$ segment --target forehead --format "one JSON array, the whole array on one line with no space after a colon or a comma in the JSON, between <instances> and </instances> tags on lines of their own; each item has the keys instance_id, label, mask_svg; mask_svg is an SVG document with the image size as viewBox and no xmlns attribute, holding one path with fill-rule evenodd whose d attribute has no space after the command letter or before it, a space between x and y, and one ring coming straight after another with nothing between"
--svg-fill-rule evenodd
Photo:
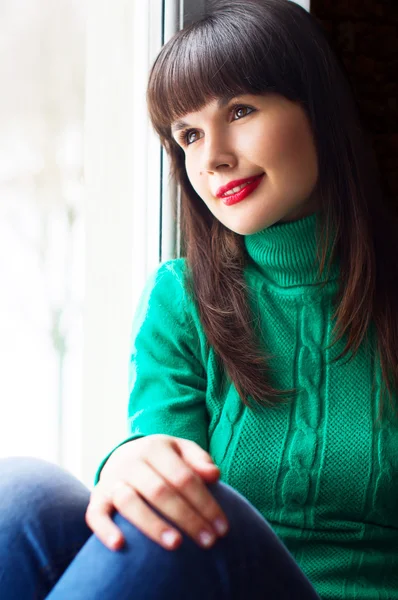
<instances>
[{"instance_id":1,"label":"forehead","mask_svg":"<svg viewBox=\"0 0 398 600\"><path fill-rule=\"evenodd\" d=\"M218 109L224 108L232 99L236 97L236 94L226 94L210 100L203 106L198 110L202 110L207 107L213 105ZM183 119L179 119L172 122L171 127L171 132L176 132L185 128L189 125Z\"/></svg>"}]
</instances>

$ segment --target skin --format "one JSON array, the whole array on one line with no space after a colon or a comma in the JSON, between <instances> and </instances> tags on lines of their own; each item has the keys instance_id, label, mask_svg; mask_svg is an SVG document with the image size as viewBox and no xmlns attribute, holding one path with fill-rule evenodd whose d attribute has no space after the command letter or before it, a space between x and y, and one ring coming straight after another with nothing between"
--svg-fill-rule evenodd
<instances>
[{"instance_id":1,"label":"skin","mask_svg":"<svg viewBox=\"0 0 398 600\"><path fill-rule=\"evenodd\" d=\"M236 97L222 107L216 99L209 102L198 111L184 115L182 121L189 126L179 131L179 121L172 124L173 137L184 150L187 175L193 187L215 217L229 229L241 235L256 233L276 223L296 220L316 212L318 207L314 192L318 176L318 162L315 144L308 117L302 107L277 94L255 95L248 94ZM241 202L228 207L216 195L217 188L229 182L262 174L266 173L257 189ZM188 139L183 140L181 136L188 133Z\"/></svg>"}]
</instances>

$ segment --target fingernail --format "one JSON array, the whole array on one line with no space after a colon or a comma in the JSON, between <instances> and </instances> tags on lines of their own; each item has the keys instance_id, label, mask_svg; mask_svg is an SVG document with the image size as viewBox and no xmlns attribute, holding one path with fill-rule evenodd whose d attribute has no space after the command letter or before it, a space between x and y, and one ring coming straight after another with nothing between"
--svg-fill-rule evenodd
<instances>
[{"instance_id":1,"label":"fingernail","mask_svg":"<svg viewBox=\"0 0 398 600\"><path fill-rule=\"evenodd\" d=\"M207 531L204 530L200 532L199 537L200 544L205 547L209 547L215 540L215 535Z\"/></svg>"},{"instance_id":2,"label":"fingernail","mask_svg":"<svg viewBox=\"0 0 398 600\"><path fill-rule=\"evenodd\" d=\"M109 546L114 547L118 544L120 540L120 536L116 535L118 534L113 534L108 538L108 542Z\"/></svg>"},{"instance_id":3,"label":"fingernail","mask_svg":"<svg viewBox=\"0 0 398 600\"><path fill-rule=\"evenodd\" d=\"M163 543L168 546L171 547L175 544L178 538L178 534L172 530L168 530L168 531L163 532L161 536Z\"/></svg>"},{"instance_id":4,"label":"fingernail","mask_svg":"<svg viewBox=\"0 0 398 600\"><path fill-rule=\"evenodd\" d=\"M219 518L217 518L213 523L213 525L215 529L219 535L224 535L228 529L228 525L227 524L223 519Z\"/></svg>"}]
</instances>

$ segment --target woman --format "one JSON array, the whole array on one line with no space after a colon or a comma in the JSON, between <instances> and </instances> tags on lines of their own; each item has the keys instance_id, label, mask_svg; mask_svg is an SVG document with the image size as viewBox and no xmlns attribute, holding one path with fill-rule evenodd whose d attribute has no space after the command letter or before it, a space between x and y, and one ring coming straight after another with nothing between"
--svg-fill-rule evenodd
<instances>
[{"instance_id":1,"label":"woman","mask_svg":"<svg viewBox=\"0 0 398 600\"><path fill-rule=\"evenodd\" d=\"M1 463L3 524L0 528L0 596L6 598L95 599L185 598L228 599L301 598L353 599L398 598L398 479L398 431L396 415L398 380L397 226L383 204L375 163L348 82L314 19L304 9L286 0L231 1L175 35L164 47L153 65L147 89L150 118L170 156L173 172L181 186L185 257L162 264L148 281L136 314L132 337L129 436L101 463L93 493L58 467L30 459L9 459Z\"/></svg>"}]
</instances>

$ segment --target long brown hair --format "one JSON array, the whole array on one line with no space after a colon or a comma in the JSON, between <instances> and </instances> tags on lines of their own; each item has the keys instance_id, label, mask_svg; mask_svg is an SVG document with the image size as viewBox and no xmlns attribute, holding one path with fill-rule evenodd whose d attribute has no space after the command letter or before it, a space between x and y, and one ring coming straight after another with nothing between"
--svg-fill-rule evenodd
<instances>
[{"instance_id":1,"label":"long brown hair","mask_svg":"<svg viewBox=\"0 0 398 600\"><path fill-rule=\"evenodd\" d=\"M186 114L198 110L210 100L228 95L277 93L302 106L307 113L317 148L319 175L315 191L320 208L317 215L319 275L338 257L340 268L339 289L335 299L334 344L346 335L344 351L334 360L342 359L350 350L353 357L371 329L375 331L384 382L392 405L392 389L398 390L398 226L383 200L377 164L370 141L362 126L358 106L343 64L333 52L317 21L304 9L290 0L229 0L219 3L200 20L180 31L164 46L154 63L149 78L147 98L151 121L170 157L171 173L180 185L182 202L182 230L189 275L187 284L197 305L204 331L224 370L235 385L243 402L250 406L250 397L257 403L271 405L293 390L277 390L269 383L267 358L260 349L253 329L243 271L248 259L242 236L229 230L215 218L190 184L185 167L184 152L171 136L171 123Z\"/></svg>"}]
</instances>

